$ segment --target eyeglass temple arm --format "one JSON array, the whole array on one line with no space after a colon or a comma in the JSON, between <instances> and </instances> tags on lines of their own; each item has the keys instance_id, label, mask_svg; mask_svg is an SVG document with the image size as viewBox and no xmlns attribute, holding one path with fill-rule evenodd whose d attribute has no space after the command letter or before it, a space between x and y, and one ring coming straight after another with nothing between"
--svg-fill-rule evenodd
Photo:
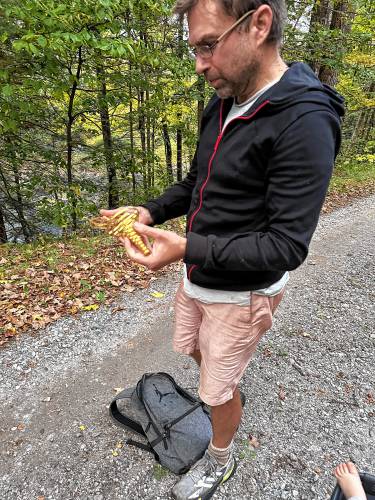
<instances>
[{"instance_id":1,"label":"eyeglass temple arm","mask_svg":"<svg viewBox=\"0 0 375 500\"><path fill-rule=\"evenodd\" d=\"M216 40L215 44L219 42L223 38L231 31L237 27L241 22L256 11L256 9L254 9L247 12L242 16L230 27Z\"/></svg>"}]
</instances>

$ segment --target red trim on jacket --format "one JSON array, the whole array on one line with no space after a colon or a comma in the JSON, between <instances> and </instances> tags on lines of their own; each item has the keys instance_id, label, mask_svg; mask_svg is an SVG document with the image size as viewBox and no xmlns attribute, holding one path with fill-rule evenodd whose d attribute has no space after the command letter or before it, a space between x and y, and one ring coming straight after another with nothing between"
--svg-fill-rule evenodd
<instances>
[{"instance_id":1,"label":"red trim on jacket","mask_svg":"<svg viewBox=\"0 0 375 500\"><path fill-rule=\"evenodd\" d=\"M192 215L190 219L189 226L189 231L193 230L192 229L192 224L197 214L200 210L202 206L203 200L203 192L208 182L210 175L211 171L212 163L217 151L219 145L223 136L224 132L222 129L222 113L224 100L222 99L220 109L220 132L215 143L213 154L211 155L208 166L208 171L207 176L205 180L200 189L199 204L197 208ZM262 108L270 102L269 100L266 100L258 106L258 107L251 115L247 116L243 116L237 117L230 121L227 126L231 123L237 120L249 120L255 116ZM191 269L188 276L190 276L192 269Z\"/></svg>"}]
</instances>

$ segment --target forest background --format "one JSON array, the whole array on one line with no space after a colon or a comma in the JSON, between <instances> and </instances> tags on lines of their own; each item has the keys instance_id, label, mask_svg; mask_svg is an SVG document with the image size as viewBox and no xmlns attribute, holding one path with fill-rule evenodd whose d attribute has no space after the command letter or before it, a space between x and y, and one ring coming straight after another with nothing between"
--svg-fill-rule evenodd
<instances>
[{"instance_id":1,"label":"forest background","mask_svg":"<svg viewBox=\"0 0 375 500\"><path fill-rule=\"evenodd\" d=\"M136 280L146 286L146 275L139 277L139 269L123 272L123 253L89 231L87 221L100 207L138 204L157 195L187 172L195 149L202 110L213 91L194 72L194 62L188 53L186 25L170 15L174 0L68 0L0 0L0 208L0 334L8 338L30 326L41 327L67 311L95 308L113 294L107 287L132 289ZM322 82L333 86L345 97L347 111L343 124L343 144L330 188L331 196L342 197L375 191L374 144L375 89L374 50L375 6L371 0L287 0L288 16L282 52L285 61L304 61L310 65ZM39 301L25 307L34 295ZM77 257L83 266L77 270ZM67 276L66 283L56 275Z\"/></svg>"}]
</instances>

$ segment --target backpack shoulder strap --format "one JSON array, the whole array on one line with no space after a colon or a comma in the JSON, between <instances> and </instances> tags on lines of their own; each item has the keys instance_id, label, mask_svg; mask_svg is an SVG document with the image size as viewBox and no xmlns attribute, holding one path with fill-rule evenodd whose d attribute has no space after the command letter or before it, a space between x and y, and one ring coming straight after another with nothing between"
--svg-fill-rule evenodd
<instances>
[{"instance_id":1,"label":"backpack shoulder strap","mask_svg":"<svg viewBox=\"0 0 375 500\"><path fill-rule=\"evenodd\" d=\"M157 454L153 449L150 444L145 444L131 439L127 439L126 442L126 444L137 447L144 450L149 452L153 454L156 460L159 460L159 458Z\"/></svg>"},{"instance_id":2,"label":"backpack shoulder strap","mask_svg":"<svg viewBox=\"0 0 375 500\"><path fill-rule=\"evenodd\" d=\"M147 437L140 423L137 421L121 413L117 405L117 401L123 399L130 398L134 390L135 389L126 389L118 394L111 403L109 408L109 412L110 416L115 422L117 424L124 426L137 433L144 437Z\"/></svg>"}]
</instances>

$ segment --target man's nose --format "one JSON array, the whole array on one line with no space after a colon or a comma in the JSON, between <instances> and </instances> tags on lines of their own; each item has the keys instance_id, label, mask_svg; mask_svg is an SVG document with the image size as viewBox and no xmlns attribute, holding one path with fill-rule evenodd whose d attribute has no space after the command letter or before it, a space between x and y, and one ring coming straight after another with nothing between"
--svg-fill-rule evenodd
<instances>
[{"instance_id":1,"label":"man's nose","mask_svg":"<svg viewBox=\"0 0 375 500\"><path fill-rule=\"evenodd\" d=\"M209 59L204 59L198 54L196 55L195 70L198 75L204 74L209 68L210 66L210 62Z\"/></svg>"}]
</instances>

